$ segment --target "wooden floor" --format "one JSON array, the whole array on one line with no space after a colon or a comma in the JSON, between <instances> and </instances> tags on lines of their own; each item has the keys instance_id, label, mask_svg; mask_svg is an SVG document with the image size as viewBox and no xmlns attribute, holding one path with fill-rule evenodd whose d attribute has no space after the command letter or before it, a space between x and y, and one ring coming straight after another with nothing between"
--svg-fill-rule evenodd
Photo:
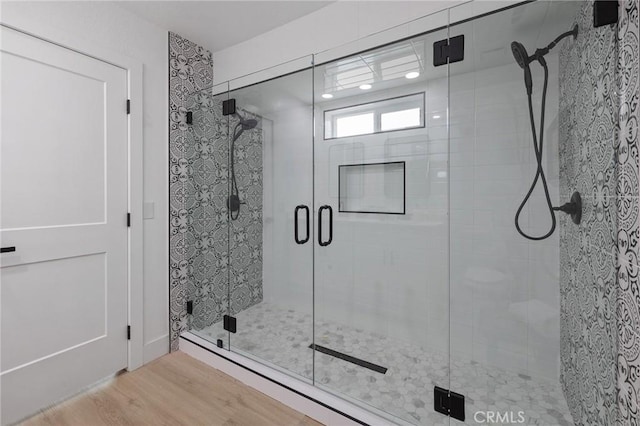
<instances>
[{"instance_id":1,"label":"wooden floor","mask_svg":"<svg viewBox=\"0 0 640 426\"><path fill-rule=\"evenodd\" d=\"M165 356L133 372L120 375L108 383L46 410L27 420L23 425L79 425L86 426L119 425L243 425L249 426L276 425L280 426L293 425L305 426L320 425L318 422L245 385L233 378L181 352Z\"/></svg>"}]
</instances>

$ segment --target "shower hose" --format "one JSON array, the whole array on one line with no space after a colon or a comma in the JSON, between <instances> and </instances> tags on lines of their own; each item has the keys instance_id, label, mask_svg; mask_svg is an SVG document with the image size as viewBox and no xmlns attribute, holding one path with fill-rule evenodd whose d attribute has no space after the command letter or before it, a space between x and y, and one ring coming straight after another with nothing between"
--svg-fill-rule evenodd
<instances>
[{"instance_id":1,"label":"shower hose","mask_svg":"<svg viewBox=\"0 0 640 426\"><path fill-rule=\"evenodd\" d=\"M540 118L540 127L539 136L537 136L533 109L532 94L527 93L532 136L532 140L535 153L537 166L535 176L527 193L517 210L515 217L515 226L520 235L530 240L542 240L547 238L553 234L557 225L557 221L555 216L553 207L544 170L542 165L543 157L544 124L547 88L548 84L548 67L544 59L541 55L538 59L544 70L544 80L542 96L542 102ZM528 202L539 180L541 181L545 196L548 209L552 222L549 231L543 235L539 236L535 236L529 235L522 230L519 223L519 219L522 211Z\"/></svg>"}]
</instances>

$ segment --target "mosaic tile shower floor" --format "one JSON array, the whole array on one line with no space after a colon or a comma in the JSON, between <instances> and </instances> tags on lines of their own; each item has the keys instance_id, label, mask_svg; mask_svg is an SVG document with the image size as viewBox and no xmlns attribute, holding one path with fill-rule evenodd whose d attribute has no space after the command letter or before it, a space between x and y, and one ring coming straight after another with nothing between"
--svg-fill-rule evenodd
<instances>
[{"instance_id":1,"label":"mosaic tile shower floor","mask_svg":"<svg viewBox=\"0 0 640 426\"><path fill-rule=\"evenodd\" d=\"M446 388L449 384L449 361L447 356L387 337L325 321L317 321L316 326L317 344L388 368L386 375L316 351L316 382L324 387L376 407L384 407L384 411L413 424L426 425L448 425L449 419L433 410L433 386L438 385ZM524 411L527 425L561 426L574 424L558 381L531 377L466 360L456 360L451 363L451 390L462 389L466 399L466 424L502 424L498 423L476 423L473 413L480 411L515 412ZM263 302L237 314L238 332L231 335L231 347L308 379L312 377L313 351L309 348L312 325L312 316ZM214 342L221 338L227 348L228 338L221 324L215 324L202 330L192 332ZM450 424L463 424L453 419Z\"/></svg>"}]
</instances>

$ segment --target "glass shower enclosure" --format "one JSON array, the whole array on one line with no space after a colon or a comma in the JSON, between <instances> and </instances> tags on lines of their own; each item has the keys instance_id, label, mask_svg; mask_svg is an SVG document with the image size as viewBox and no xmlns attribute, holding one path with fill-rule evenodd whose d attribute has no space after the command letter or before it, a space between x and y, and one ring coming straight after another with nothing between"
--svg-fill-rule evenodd
<instances>
[{"instance_id":1,"label":"glass shower enclosure","mask_svg":"<svg viewBox=\"0 0 640 426\"><path fill-rule=\"evenodd\" d=\"M513 217L540 166L544 169L552 205L561 205L576 188L583 193L585 221L595 220L590 188L562 178L579 163L579 153L565 148L579 118L569 101L583 92L571 75L579 71L579 57L592 41L616 33L609 28L593 28L585 1L537 1L503 7L490 1L459 6L394 29L398 41L377 47L369 40L323 52L193 94L189 101L195 145L206 165L193 183L210 197L189 213L200 238L191 243L204 248L193 261L188 291L190 333L350 401L398 424L486 424L488 413L503 413L528 424L573 424L572 395L563 388L575 372L562 367L571 356L572 318L561 318L568 293L563 282L571 261L561 240L571 240L575 225L558 212L558 230L543 241L530 241L517 234ZM516 40L532 53L578 23L578 38L565 38L543 58L548 68L548 88L545 100L544 150L533 149L524 69L515 61L510 44ZM551 221L542 187L538 183L521 214L519 225L531 234L545 233ZM532 106L537 130L542 107L543 68L532 60ZM450 391L464 397L465 419L459 412L434 411L434 402ZM602 399L607 407L615 406L614 373L604 370ZM602 155L603 170L614 170L613 156ZM603 326L608 344L615 346L615 331ZM614 132L615 117L611 117L605 130ZM609 66L603 51L597 66ZM609 50L616 49L615 40L607 39Z\"/></svg>"}]
</instances>

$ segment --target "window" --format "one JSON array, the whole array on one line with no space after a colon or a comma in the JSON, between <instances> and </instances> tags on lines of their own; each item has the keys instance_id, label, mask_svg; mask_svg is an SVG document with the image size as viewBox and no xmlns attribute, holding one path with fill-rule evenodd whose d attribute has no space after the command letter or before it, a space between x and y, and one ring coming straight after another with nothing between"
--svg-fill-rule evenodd
<instances>
[{"instance_id":1,"label":"window","mask_svg":"<svg viewBox=\"0 0 640 426\"><path fill-rule=\"evenodd\" d=\"M374 132L374 113L366 113L368 114L363 114L339 117L336 118L336 137L344 137L365 134L370 134Z\"/></svg>"},{"instance_id":2,"label":"window","mask_svg":"<svg viewBox=\"0 0 640 426\"><path fill-rule=\"evenodd\" d=\"M420 108L412 108L403 110L385 113L381 113L381 131L388 131L407 128L418 127L421 125L420 116L421 112Z\"/></svg>"},{"instance_id":3,"label":"window","mask_svg":"<svg viewBox=\"0 0 640 426\"><path fill-rule=\"evenodd\" d=\"M330 139L362 135L424 127L424 93L410 95L382 100L365 104L324 111L324 139Z\"/></svg>"}]
</instances>

